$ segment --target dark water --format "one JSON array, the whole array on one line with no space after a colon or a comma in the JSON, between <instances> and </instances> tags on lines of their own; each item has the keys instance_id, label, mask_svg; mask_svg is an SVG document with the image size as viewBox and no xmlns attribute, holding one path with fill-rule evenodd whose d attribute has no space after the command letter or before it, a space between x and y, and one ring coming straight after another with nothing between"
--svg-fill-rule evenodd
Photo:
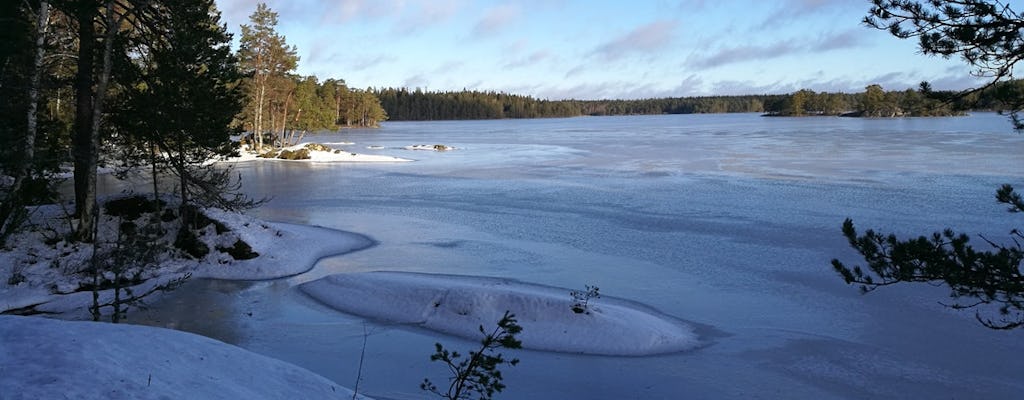
<instances>
[{"instance_id":1,"label":"dark water","mask_svg":"<svg viewBox=\"0 0 1024 400\"><path fill-rule=\"evenodd\" d=\"M567 288L597 285L603 294L633 300L707 327L709 346L691 352L651 357L619 358L522 351L520 366L505 371L508 388L499 398L647 398L1017 398L1024 389L1024 331L998 332L979 327L971 313L950 311L937 304L948 296L940 287L908 286L885 288L864 297L841 281L828 264L833 257L858 262L838 231L843 219L850 216L861 227L917 236L947 227L1001 241L1021 221L993 201L997 185L1024 181L1024 141L1003 117L981 113L972 117L921 119L763 118L752 115L649 116L510 121L388 123L380 130L359 130L314 137L317 142L354 142L346 150L418 159L411 164L350 164L249 163L237 165L249 193L274 199L255 213L264 219L326 226L368 235L381 244L363 251L322 260L312 272L284 280L251 283L195 281L139 315L147 323L193 331L303 366L349 387L355 386L360 353L366 340L360 392L380 398L422 398L417 385L425 377L444 382L443 367L428 361L435 340L467 350L471 343L408 327L382 325L330 310L303 295L293 286L335 272L386 270L496 276ZM437 143L459 147L456 151L441 153L401 150L402 146Z\"/></svg>"}]
</instances>

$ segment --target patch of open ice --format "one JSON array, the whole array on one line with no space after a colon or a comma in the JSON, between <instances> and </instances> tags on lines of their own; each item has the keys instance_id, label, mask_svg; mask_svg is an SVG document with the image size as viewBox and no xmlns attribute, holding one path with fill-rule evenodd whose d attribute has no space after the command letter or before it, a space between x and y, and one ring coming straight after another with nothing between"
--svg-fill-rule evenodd
<instances>
[{"instance_id":1,"label":"patch of open ice","mask_svg":"<svg viewBox=\"0 0 1024 400\"><path fill-rule=\"evenodd\" d=\"M480 339L479 326L493 327L506 310L514 313L523 329L519 336L525 348L552 351L607 355L646 355L676 352L697 347L700 343L693 327L683 322L628 301L602 297L591 301L589 313L576 313L571 310L572 301L569 290L525 283L509 279L394 272L370 272L333 275L301 285L301 290L329 306L344 312L388 322L417 325L424 328L471 339Z\"/></svg>"}]
</instances>

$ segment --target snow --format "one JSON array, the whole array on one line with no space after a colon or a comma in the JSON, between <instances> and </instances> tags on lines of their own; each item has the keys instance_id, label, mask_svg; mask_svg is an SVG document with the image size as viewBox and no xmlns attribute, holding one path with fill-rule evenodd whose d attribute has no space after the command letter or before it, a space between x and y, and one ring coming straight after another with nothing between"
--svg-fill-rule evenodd
<instances>
[{"instance_id":1,"label":"snow","mask_svg":"<svg viewBox=\"0 0 1024 400\"><path fill-rule=\"evenodd\" d=\"M413 160L390 156L353 153L343 149L336 149L333 151L311 150L309 152L310 158L302 160L287 160L275 158L260 158L254 153L242 150L239 157L232 157L219 161L222 162L272 161L289 162L367 162L371 163L378 162L409 162ZM304 142L296 145L282 148L281 150L289 150L293 151L305 148L313 142ZM323 145L348 145L353 144L348 142L330 142Z\"/></svg>"},{"instance_id":2,"label":"snow","mask_svg":"<svg viewBox=\"0 0 1024 400\"><path fill-rule=\"evenodd\" d=\"M20 399L247 399L262 398L353 399L352 391L302 368L205 337L167 329L118 324L64 321L30 317L0 316L0 397L13 400Z\"/></svg>"},{"instance_id":3,"label":"snow","mask_svg":"<svg viewBox=\"0 0 1024 400\"><path fill-rule=\"evenodd\" d=\"M435 151L440 152L454 150L457 148L450 146L441 144L429 145L418 144L404 147L407 150L412 150Z\"/></svg>"},{"instance_id":4,"label":"snow","mask_svg":"<svg viewBox=\"0 0 1024 400\"><path fill-rule=\"evenodd\" d=\"M138 292L189 273L196 278L210 278L248 280L280 278L306 272L321 258L372 246L372 240L356 234L312 226L265 222L243 215L216 209L204 209L204 214L224 224L230 231L218 234L211 224L199 238L212 249L232 246L239 238L249 244L260 256L246 260L237 260L226 253L214 250L198 261L180 255L166 254L160 259L157 267L144 270L141 278L148 280L134 290ZM45 237L58 237L69 228L58 225L64 212L59 205L47 205L34 208L29 229L9 239L10 251L0 251L0 312L32 306L38 311L57 313L81 313L91 301L91 291L78 291L84 279L78 272L91 256L91 247L61 241L51 244L45 243ZM116 236L116 226L120 220L107 214L102 206L100 238ZM176 220L166 226L167 235L174 236ZM21 282L12 285L6 280L20 274ZM108 291L100 296L110 298L113 294Z\"/></svg>"},{"instance_id":5,"label":"snow","mask_svg":"<svg viewBox=\"0 0 1024 400\"><path fill-rule=\"evenodd\" d=\"M701 345L692 327L683 322L630 302L606 297L591 299L588 313L576 313L571 310L570 290L530 284L508 279L398 272L367 272L331 275L302 285L301 290L323 303L341 311L385 322L416 325L428 329L469 339L480 339L479 326L493 327L507 310L515 314L523 330L519 337L527 349L590 354L636 356L680 352Z\"/></svg>"}]
</instances>

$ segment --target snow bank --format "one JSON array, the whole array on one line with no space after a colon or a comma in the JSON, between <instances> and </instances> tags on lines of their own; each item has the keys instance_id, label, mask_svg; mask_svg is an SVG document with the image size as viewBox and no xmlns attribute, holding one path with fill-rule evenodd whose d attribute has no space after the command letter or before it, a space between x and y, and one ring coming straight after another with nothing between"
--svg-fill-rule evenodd
<instances>
[{"instance_id":1,"label":"snow bank","mask_svg":"<svg viewBox=\"0 0 1024 400\"><path fill-rule=\"evenodd\" d=\"M32 317L0 316L0 398L12 399L158 399L353 399L352 391L305 369L205 337L177 331L152 327L88 322L71 322Z\"/></svg>"},{"instance_id":2,"label":"snow bank","mask_svg":"<svg viewBox=\"0 0 1024 400\"><path fill-rule=\"evenodd\" d=\"M259 256L249 259L237 259L225 252L213 250L201 259L191 259L180 255L164 254L155 268L146 268L140 278L146 282L132 289L138 294L155 285L164 283L188 273L197 278L256 280L280 278L306 272L321 258L354 251L372 246L374 242L365 236L314 226L264 222L245 215L214 209L204 209L203 213L230 229L219 234L211 224L198 238L211 249L231 247L239 239L250 245ZM69 227L61 225L62 209L55 205L34 207L31 224L28 229L10 238L10 249L0 249L0 312L34 306L37 311L64 313L85 309L92 301L90 291L80 288L89 278L81 272L91 257L91 247L64 241L48 244L45 237L60 238ZM114 236L120 219L101 213L100 238ZM177 229L175 219L164 228L169 236L165 241L171 241ZM110 290L101 293L101 299L113 298Z\"/></svg>"},{"instance_id":3,"label":"snow bank","mask_svg":"<svg viewBox=\"0 0 1024 400\"><path fill-rule=\"evenodd\" d=\"M605 298L591 300L589 313L575 313L570 308L572 301L569 290L530 284L508 279L394 272L370 272L333 275L301 285L301 290L322 302L341 311L387 322L417 325L424 328L475 340L481 337L478 326L493 327L507 309L515 314L523 330L519 336L525 348L552 351L607 355L649 355L683 351L700 345L693 328L682 322L627 301Z\"/></svg>"},{"instance_id":4,"label":"snow bank","mask_svg":"<svg viewBox=\"0 0 1024 400\"><path fill-rule=\"evenodd\" d=\"M373 241L361 235L321 227L295 224L263 222L241 214L212 209L208 209L204 212L210 217L222 222L260 253L259 257L247 260L234 260L222 253L214 253L217 259L199 263L194 270L193 277L242 280L257 280L272 279L294 275L309 271L319 259L333 255L344 254L371 246Z\"/></svg>"}]
</instances>

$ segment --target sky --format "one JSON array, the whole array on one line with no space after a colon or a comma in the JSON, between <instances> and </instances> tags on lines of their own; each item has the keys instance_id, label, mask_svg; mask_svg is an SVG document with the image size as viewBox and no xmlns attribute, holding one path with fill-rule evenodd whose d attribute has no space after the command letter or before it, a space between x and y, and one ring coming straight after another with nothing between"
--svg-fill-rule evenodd
<instances>
[{"instance_id":1,"label":"sky","mask_svg":"<svg viewBox=\"0 0 1024 400\"><path fill-rule=\"evenodd\" d=\"M935 89L958 90L981 85L964 61L921 55L914 39L902 40L860 24L871 4L864 0L790 0L768 1L722 0L641 0L627 1L579 0L267 0L267 4L280 15L277 31L299 50L298 74L346 80L350 87L402 87L434 91L469 90L499 91L551 99L627 99L688 96L790 93L799 90L859 92L874 82L888 89L906 89L928 80ZM256 0L216 0L223 21L236 37L256 7Z\"/></svg>"}]
</instances>

